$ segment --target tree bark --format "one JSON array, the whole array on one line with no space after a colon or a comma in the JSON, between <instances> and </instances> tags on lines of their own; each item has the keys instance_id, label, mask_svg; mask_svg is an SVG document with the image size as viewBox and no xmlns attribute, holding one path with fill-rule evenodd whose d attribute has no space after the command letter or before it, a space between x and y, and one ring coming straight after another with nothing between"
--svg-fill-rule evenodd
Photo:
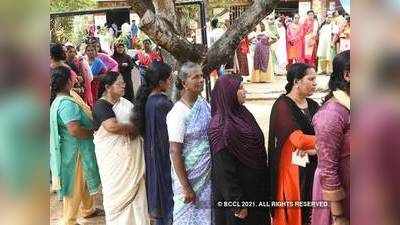
<instances>
[{"instance_id":1,"label":"tree bark","mask_svg":"<svg viewBox=\"0 0 400 225\"><path fill-rule=\"evenodd\" d=\"M176 30L178 30L178 26L175 8L175 1L171 0L154 0L153 2L155 9L156 15L161 17L171 22L175 29Z\"/></svg>"},{"instance_id":2,"label":"tree bark","mask_svg":"<svg viewBox=\"0 0 400 225\"><path fill-rule=\"evenodd\" d=\"M192 44L178 33L170 22L165 19L155 15L152 11L148 10L144 14L141 18L140 24L139 25L141 30L145 32L154 42L172 54L178 61L182 62L191 61L195 62L200 63L204 60L206 49L201 45Z\"/></svg>"}]
</instances>

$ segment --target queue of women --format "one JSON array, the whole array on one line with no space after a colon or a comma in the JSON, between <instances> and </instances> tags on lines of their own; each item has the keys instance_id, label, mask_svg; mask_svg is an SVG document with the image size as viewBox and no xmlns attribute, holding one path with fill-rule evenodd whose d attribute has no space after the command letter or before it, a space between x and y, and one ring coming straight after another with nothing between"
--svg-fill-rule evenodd
<instances>
[{"instance_id":1,"label":"queue of women","mask_svg":"<svg viewBox=\"0 0 400 225\"><path fill-rule=\"evenodd\" d=\"M242 76L250 76L249 81L256 83L273 82L274 75L286 75L287 71L287 67L294 63L306 63L315 66L316 70L318 74L328 74L332 73L332 61L336 54L350 49L350 33L351 31L349 15L340 15L338 11L332 12L328 12L324 18L317 18L314 11L310 10L304 18L300 18L299 14L295 14L291 17L282 15L276 18L273 13L256 26L255 30L248 35L240 42L235 59L235 68Z\"/></svg>"},{"instance_id":2,"label":"queue of women","mask_svg":"<svg viewBox=\"0 0 400 225\"><path fill-rule=\"evenodd\" d=\"M350 100L350 51L345 51L337 55L333 61L333 70L329 83L330 92L321 106L310 97L316 90L316 72L313 66L302 63L295 63L288 69L286 93L278 98L272 108L269 127L269 137L266 144L263 132L252 114L245 106L246 92L239 76L231 75L220 76L212 92L211 105L201 96L205 82L200 65L190 62L184 63L179 71L176 83L172 83L172 68L163 62L153 61L144 71L143 82L135 96L125 68L130 62L124 56L123 49L117 50L117 64L106 65L107 59L100 60L94 47L89 45L86 49L87 62L78 58L73 66L60 48L52 49L50 116L50 159L53 187L58 193L63 202L63 225L77 224L78 214L86 218L101 215L101 210L94 209L93 194L102 193L106 224L111 225L240 225L294 225L311 224L316 225L349 224ZM320 208L302 207L253 207L267 201L285 202L306 201L324 201L329 203L327 207ZM164 94L174 85L181 91L179 100L174 103ZM308 159L305 165L293 164L294 156ZM77 89L76 83L83 84Z\"/></svg>"}]
</instances>

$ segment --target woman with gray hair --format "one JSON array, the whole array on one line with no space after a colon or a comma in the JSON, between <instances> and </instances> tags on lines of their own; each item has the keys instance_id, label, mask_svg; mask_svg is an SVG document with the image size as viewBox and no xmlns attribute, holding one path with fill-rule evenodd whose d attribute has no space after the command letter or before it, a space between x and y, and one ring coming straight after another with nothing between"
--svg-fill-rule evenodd
<instances>
[{"instance_id":1,"label":"woman with gray hair","mask_svg":"<svg viewBox=\"0 0 400 225\"><path fill-rule=\"evenodd\" d=\"M183 65L177 79L176 86L181 92L181 98L175 104L167 116L167 123L170 146L170 154L172 165L172 185L174 197L173 225L192 225L196 224L209 225L213 224L211 216L211 153L207 135L211 114L210 106L206 100L200 95L204 86L204 81L200 65L191 62L183 63Z\"/></svg>"}]
</instances>

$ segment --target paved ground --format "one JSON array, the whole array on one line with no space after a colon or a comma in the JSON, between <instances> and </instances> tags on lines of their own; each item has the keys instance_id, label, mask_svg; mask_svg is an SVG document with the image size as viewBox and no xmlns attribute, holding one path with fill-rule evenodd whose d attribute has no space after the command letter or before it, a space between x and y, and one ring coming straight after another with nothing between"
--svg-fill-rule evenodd
<instances>
[{"instance_id":1,"label":"paved ground","mask_svg":"<svg viewBox=\"0 0 400 225\"><path fill-rule=\"evenodd\" d=\"M284 87L286 83L285 77L277 77L273 83L266 83L258 84L246 83L244 88L248 91L247 98L246 107L252 112L258 122L264 133L266 141L267 140L269 120L270 113L272 105L275 99L280 95L284 93ZM50 225L58 225L61 217L62 217L62 202L57 200L56 195L52 193L50 201ZM317 79L318 86L317 93L312 96L314 99L318 100L327 94L321 91L323 91L327 89L328 76L318 76ZM80 223L86 225L104 225L104 217L98 217L91 219L81 219L77 221ZM97 194L96 199L96 205L98 208L102 208L101 201L101 196Z\"/></svg>"}]
</instances>

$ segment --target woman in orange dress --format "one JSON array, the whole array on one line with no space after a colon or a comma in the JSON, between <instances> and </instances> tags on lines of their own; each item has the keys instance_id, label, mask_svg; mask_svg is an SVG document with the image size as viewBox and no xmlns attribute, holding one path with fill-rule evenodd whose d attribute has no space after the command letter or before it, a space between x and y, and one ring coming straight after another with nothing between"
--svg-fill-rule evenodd
<instances>
[{"instance_id":1,"label":"woman in orange dress","mask_svg":"<svg viewBox=\"0 0 400 225\"><path fill-rule=\"evenodd\" d=\"M268 152L271 182L270 200L284 202L311 201L312 195L313 176L317 165L317 159L315 150L315 134L311 123L313 115L317 112L319 105L313 100L309 98L315 91L316 87L316 73L314 68L309 65L301 63L296 63L291 65L288 71L287 78L288 82L286 87L287 94L279 97L274 104L272 108L270 120ZM295 206L285 205L287 206L274 208L272 212L273 222L274 225L301 225L310 223L311 213L311 208L302 208ZM309 163L301 166L292 163L292 153L301 155L309 158Z\"/></svg>"}]
</instances>

